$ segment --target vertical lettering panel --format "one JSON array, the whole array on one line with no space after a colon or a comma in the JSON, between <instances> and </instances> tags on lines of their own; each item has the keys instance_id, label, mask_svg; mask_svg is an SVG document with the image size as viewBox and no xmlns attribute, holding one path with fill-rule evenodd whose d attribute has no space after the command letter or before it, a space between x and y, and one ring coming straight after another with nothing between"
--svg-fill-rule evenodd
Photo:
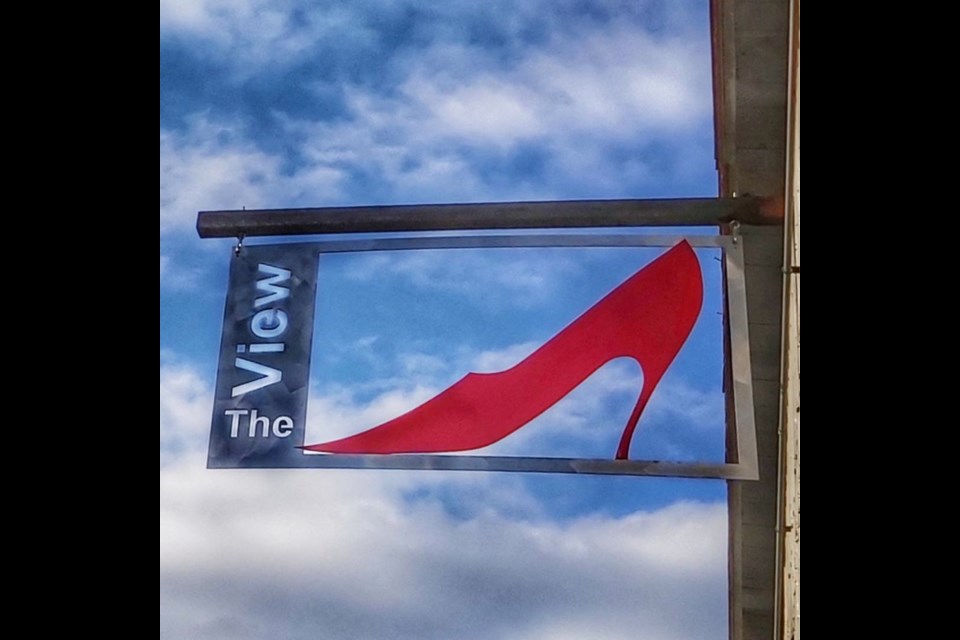
<instances>
[{"instance_id":1,"label":"vertical lettering panel","mask_svg":"<svg viewBox=\"0 0 960 640\"><path fill-rule=\"evenodd\" d=\"M302 245L245 246L232 260L225 310L207 467L289 467L299 465L309 389L310 354L313 332L318 253L313 247Z\"/></svg>"}]
</instances>

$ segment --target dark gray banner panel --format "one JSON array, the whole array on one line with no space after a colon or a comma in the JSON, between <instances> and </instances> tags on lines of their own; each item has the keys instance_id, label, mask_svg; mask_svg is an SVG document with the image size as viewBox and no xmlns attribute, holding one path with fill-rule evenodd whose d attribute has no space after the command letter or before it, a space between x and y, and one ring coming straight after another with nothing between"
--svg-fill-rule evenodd
<instances>
[{"instance_id":1,"label":"dark gray banner panel","mask_svg":"<svg viewBox=\"0 0 960 640\"><path fill-rule=\"evenodd\" d=\"M295 466L303 454L298 448L303 442L309 384L311 343L313 334L318 252L307 245L244 246L232 259L224 319L207 467L272 467Z\"/></svg>"}]
</instances>

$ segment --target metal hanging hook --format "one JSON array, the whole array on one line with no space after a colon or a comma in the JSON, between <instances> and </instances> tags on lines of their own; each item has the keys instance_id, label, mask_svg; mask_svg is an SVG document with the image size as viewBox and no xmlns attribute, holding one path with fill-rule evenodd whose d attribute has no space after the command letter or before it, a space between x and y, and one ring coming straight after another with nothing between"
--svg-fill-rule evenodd
<instances>
[{"instance_id":1,"label":"metal hanging hook","mask_svg":"<svg viewBox=\"0 0 960 640\"><path fill-rule=\"evenodd\" d=\"M741 223L736 220L732 220L729 222L730 234L731 232L732 242L735 244L739 242Z\"/></svg>"}]
</instances>

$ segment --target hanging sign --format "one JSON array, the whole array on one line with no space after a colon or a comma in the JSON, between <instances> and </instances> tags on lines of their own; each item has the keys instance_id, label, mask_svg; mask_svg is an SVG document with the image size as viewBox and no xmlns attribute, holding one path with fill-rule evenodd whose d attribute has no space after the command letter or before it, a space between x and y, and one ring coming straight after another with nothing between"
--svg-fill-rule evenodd
<instances>
[{"instance_id":1,"label":"hanging sign","mask_svg":"<svg viewBox=\"0 0 960 640\"><path fill-rule=\"evenodd\" d=\"M747 428L735 431L736 459L721 463L675 462L630 459L629 448L638 422L650 398L699 319L703 298L703 277L692 243L724 250L731 326L735 337L745 336L744 298L741 283L742 249L727 238L675 239L616 236L445 237L248 246L238 249L231 263L208 457L209 468L290 468L294 467L490 470L734 478L756 477L756 457L749 383L749 352L733 346L733 398ZM319 253L459 248L655 246L667 246L658 257L633 273L517 364L499 373L469 374L410 411L338 439L308 439L306 425ZM618 357L631 357L642 367L644 378L636 404L609 459L545 458L510 456L453 455L486 447L518 431L549 409L605 364Z\"/></svg>"}]
</instances>

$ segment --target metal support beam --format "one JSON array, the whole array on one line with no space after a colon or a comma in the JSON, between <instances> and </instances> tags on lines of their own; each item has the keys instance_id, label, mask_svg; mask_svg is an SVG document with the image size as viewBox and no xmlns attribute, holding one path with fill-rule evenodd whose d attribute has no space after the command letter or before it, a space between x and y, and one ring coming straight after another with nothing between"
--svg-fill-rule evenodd
<instances>
[{"instance_id":1,"label":"metal support beam","mask_svg":"<svg viewBox=\"0 0 960 640\"><path fill-rule=\"evenodd\" d=\"M458 230L584 228L639 226L712 226L733 220L746 224L778 224L782 221L775 213L771 215L769 203L763 198L744 196L737 198L639 199L408 205L217 211L198 212L197 229L201 238L359 233Z\"/></svg>"}]
</instances>

